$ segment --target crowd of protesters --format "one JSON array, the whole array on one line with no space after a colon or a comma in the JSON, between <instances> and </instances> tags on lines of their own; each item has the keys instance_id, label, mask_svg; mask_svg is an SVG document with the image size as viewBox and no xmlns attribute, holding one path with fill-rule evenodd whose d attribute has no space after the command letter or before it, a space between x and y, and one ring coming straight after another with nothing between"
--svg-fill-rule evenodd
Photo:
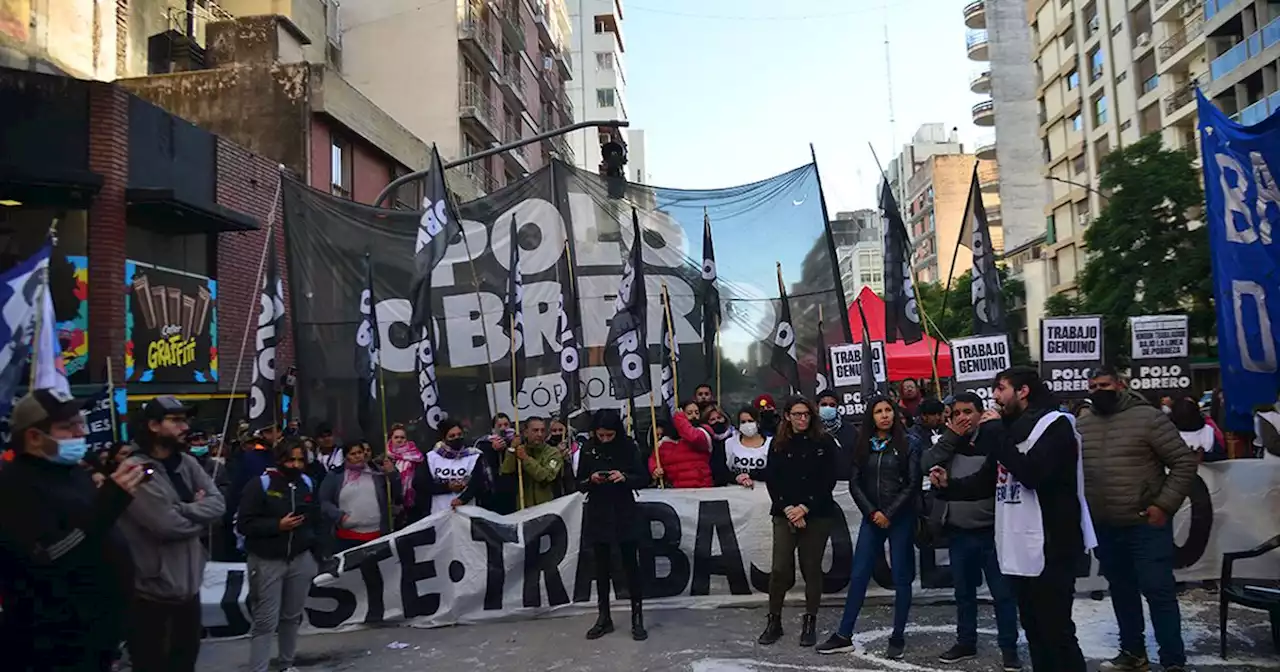
<instances>
[{"instance_id":1,"label":"crowd of protesters","mask_svg":"<svg viewBox=\"0 0 1280 672\"><path fill-rule=\"evenodd\" d=\"M784 636L781 606L798 567L806 588L799 643L827 654L853 650L856 624L878 558L888 546L895 598L887 658L902 659L910 624L915 547L926 537L946 539L955 577L956 641L938 660L952 664L978 656L976 587L985 579L994 603L1003 670L1022 669L1016 645L1020 618L1035 670L1084 670L1071 612L1076 560L1094 546L1112 590L1122 652L1102 670L1148 670L1142 599L1146 599L1163 669L1178 672L1186 663L1173 576L1171 517L1186 497L1198 463L1224 454L1223 435L1192 399L1161 399L1158 407L1125 388L1124 378L1106 367L1092 373L1088 403L1071 410L1053 398L1034 370L1016 367L997 375L992 392L1000 410L987 410L981 397L967 392L942 400L927 397L909 380L894 396L868 398L860 423L841 416L835 392L776 401L766 394L732 413L721 408L708 384L656 424L651 441L638 445L618 411L598 410L579 434L561 419L525 418L518 428L501 412L483 437L469 442L462 424L445 419L430 450L419 449L405 425L393 425L381 450L360 439L340 442L329 424L320 423L309 438L298 436L297 424L250 433L242 423L233 442L189 426L189 409L170 396L146 403L131 427L133 440L97 455L84 455L85 429L78 402L39 389L17 402L10 421L16 458L0 472L0 592L4 607L1 643L20 669L110 670L124 641L134 670L194 670L201 634L199 590L207 558L247 562L252 617L250 670L265 672L277 639L281 667L291 669L310 582L339 554L434 514L474 504L504 515L578 492L584 493L583 552L593 556L600 613L586 637L596 639L614 631L609 602L614 568L623 569L635 640L647 639L637 548L645 535L634 492L643 488L765 487L771 503L772 551L768 614L760 645L773 645ZM820 645L817 632L823 555L838 514L833 495L842 480L860 514L846 603L839 624Z\"/></svg>"}]
</instances>

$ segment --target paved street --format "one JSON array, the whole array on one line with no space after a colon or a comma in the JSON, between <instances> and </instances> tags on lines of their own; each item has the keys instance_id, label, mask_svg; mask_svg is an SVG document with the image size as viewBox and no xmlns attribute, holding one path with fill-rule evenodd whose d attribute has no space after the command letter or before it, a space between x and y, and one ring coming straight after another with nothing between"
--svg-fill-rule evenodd
<instances>
[{"instance_id":1,"label":"paved street","mask_svg":"<svg viewBox=\"0 0 1280 672\"><path fill-rule=\"evenodd\" d=\"M942 666L935 657L954 641L953 605L921 606L913 609L906 660L895 662L880 658L889 633L891 607L880 603L865 609L855 639L860 648L852 655L821 657L796 645L800 617L797 609L786 610L786 639L772 647L760 647L754 642L763 624L764 611L760 608L655 611L648 614L649 642L632 642L627 631L629 619L625 610L614 612L619 632L591 643L582 636L594 621L593 615L434 629L395 627L304 637L298 666L307 671L376 670L481 669L491 672L542 670L566 672L611 669L632 672L671 670L694 672L767 672L845 670L960 670L971 672L994 669L998 661L990 608L981 608L980 658L960 665ZM1198 589L1182 595L1184 633L1193 669L1239 671L1280 669L1280 658L1272 648L1266 615L1232 606L1229 661L1218 658L1217 596ZM1114 654L1116 631L1110 603L1083 598L1076 602L1075 617L1084 654L1095 662ZM226 672L242 669L247 658L247 640L206 643L198 668L203 672ZM824 636L840 617L837 606L824 608L820 617L820 636ZM1154 639L1148 631L1151 653L1155 655Z\"/></svg>"}]
</instances>

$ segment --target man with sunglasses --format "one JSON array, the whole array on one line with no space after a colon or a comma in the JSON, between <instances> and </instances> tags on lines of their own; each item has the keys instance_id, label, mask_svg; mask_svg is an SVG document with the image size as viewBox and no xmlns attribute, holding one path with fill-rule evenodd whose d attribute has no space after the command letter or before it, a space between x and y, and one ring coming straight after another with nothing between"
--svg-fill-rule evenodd
<instances>
[{"instance_id":1,"label":"man with sunglasses","mask_svg":"<svg viewBox=\"0 0 1280 672\"><path fill-rule=\"evenodd\" d=\"M4 657L4 668L19 671L52 669L109 670L117 652L131 584L129 551L115 525L144 476L137 466L119 468L97 488L80 463L86 449L86 428L80 402L54 389L37 389L17 401L10 418L14 458L0 473L0 602L0 650Z\"/></svg>"},{"instance_id":2,"label":"man with sunglasses","mask_svg":"<svg viewBox=\"0 0 1280 672\"><path fill-rule=\"evenodd\" d=\"M128 643L133 669L137 672L193 672L202 635L200 592L207 555L201 541L210 524L222 518L226 503L217 486L196 459L186 452L190 410L173 396L159 396L144 405L131 431L136 447L125 465L139 465L147 475L120 523L129 544L137 568Z\"/></svg>"}]
</instances>

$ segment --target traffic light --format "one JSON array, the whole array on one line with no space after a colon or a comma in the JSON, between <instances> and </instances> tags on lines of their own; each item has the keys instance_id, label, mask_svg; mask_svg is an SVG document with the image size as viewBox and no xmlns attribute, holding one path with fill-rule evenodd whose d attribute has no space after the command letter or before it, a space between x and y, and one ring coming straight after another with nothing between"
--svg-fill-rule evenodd
<instances>
[{"instance_id":1,"label":"traffic light","mask_svg":"<svg viewBox=\"0 0 1280 672\"><path fill-rule=\"evenodd\" d=\"M624 143L617 139L612 139L601 144L601 154L602 158L599 168L600 174L606 178L610 198L622 198L625 194L627 182L624 167L627 163L626 148Z\"/></svg>"}]
</instances>

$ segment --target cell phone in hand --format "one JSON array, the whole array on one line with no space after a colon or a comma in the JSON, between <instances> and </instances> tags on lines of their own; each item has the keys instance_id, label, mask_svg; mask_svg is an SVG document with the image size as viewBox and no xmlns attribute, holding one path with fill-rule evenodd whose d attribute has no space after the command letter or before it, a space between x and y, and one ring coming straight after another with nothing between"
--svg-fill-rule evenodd
<instances>
[{"instance_id":1,"label":"cell phone in hand","mask_svg":"<svg viewBox=\"0 0 1280 672\"><path fill-rule=\"evenodd\" d=\"M155 469L151 467L144 467L143 470L143 474L142 481L145 482L151 480L155 473Z\"/></svg>"},{"instance_id":2,"label":"cell phone in hand","mask_svg":"<svg viewBox=\"0 0 1280 672\"><path fill-rule=\"evenodd\" d=\"M611 472L607 471L596 471L593 475L603 479L609 478Z\"/></svg>"}]
</instances>

